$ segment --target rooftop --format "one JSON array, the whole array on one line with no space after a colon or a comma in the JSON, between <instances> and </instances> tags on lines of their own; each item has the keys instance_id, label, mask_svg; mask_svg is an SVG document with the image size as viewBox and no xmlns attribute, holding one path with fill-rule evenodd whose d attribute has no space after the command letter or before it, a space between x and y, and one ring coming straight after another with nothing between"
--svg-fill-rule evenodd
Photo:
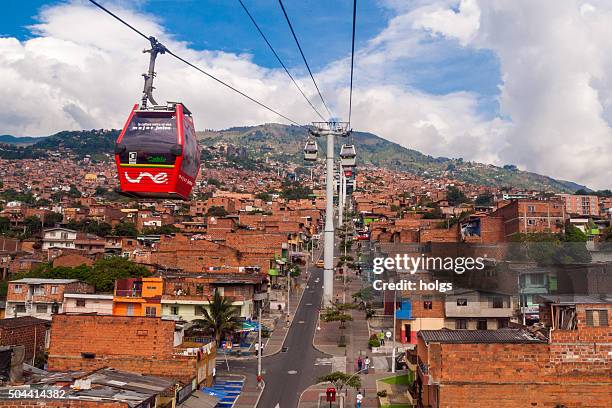
<instances>
[{"instance_id":1,"label":"rooftop","mask_svg":"<svg viewBox=\"0 0 612 408\"><path fill-rule=\"evenodd\" d=\"M0 328L8 329L12 329L29 326L37 324L47 324L48 321L29 316L24 316L20 317L0 319Z\"/></svg>"},{"instance_id":2,"label":"rooftop","mask_svg":"<svg viewBox=\"0 0 612 408\"><path fill-rule=\"evenodd\" d=\"M583 304L612 304L612 295L573 295L569 294L567 295L540 295L540 297L545 303L562 304L568 305Z\"/></svg>"},{"instance_id":3,"label":"rooftop","mask_svg":"<svg viewBox=\"0 0 612 408\"><path fill-rule=\"evenodd\" d=\"M458 330L443 329L439 330L422 330L418 332L418 336L422 337L427 344L431 342L438 343L460 344L481 343L485 344L492 343L541 343L542 341L524 330L518 329L482 330Z\"/></svg>"},{"instance_id":4,"label":"rooftop","mask_svg":"<svg viewBox=\"0 0 612 408\"><path fill-rule=\"evenodd\" d=\"M79 281L76 279L55 279L33 278L21 278L23 279L15 280L11 281L11 283L30 284L67 284L77 282Z\"/></svg>"}]
</instances>

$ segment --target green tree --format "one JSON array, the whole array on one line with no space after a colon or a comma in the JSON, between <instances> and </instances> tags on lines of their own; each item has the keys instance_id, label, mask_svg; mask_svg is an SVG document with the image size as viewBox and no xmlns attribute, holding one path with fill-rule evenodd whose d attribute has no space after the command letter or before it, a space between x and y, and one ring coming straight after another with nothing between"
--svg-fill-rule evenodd
<instances>
[{"instance_id":1,"label":"green tree","mask_svg":"<svg viewBox=\"0 0 612 408\"><path fill-rule=\"evenodd\" d=\"M210 185L212 185L218 188L221 187L222 183L218 180L214 178L208 178L207 180L207 184Z\"/></svg>"},{"instance_id":2,"label":"green tree","mask_svg":"<svg viewBox=\"0 0 612 408\"><path fill-rule=\"evenodd\" d=\"M58 213L52 212L53 213L49 213L45 214L44 219L44 226L47 227L52 227L56 225L56 224L60 224L63 220L63 215Z\"/></svg>"},{"instance_id":3,"label":"green tree","mask_svg":"<svg viewBox=\"0 0 612 408\"><path fill-rule=\"evenodd\" d=\"M10 231L10 219L6 217L0 217L0 233L5 233Z\"/></svg>"},{"instance_id":4,"label":"green tree","mask_svg":"<svg viewBox=\"0 0 612 408\"><path fill-rule=\"evenodd\" d=\"M493 198L494 200L493 194L489 193L485 193L477 196L475 200L475 204L479 206L489 206L493 204Z\"/></svg>"},{"instance_id":5,"label":"green tree","mask_svg":"<svg viewBox=\"0 0 612 408\"><path fill-rule=\"evenodd\" d=\"M182 231L179 228L173 225L163 225L159 227L149 228L151 227L144 228L143 233L143 234L148 235L168 235Z\"/></svg>"},{"instance_id":6,"label":"green tree","mask_svg":"<svg viewBox=\"0 0 612 408\"><path fill-rule=\"evenodd\" d=\"M88 283L92 284L96 287L96 291L105 292L112 292L114 289L115 280L119 279L151 276L152 274L147 268L122 257L113 257L96 261L91 269L89 274L85 279Z\"/></svg>"},{"instance_id":7,"label":"green tree","mask_svg":"<svg viewBox=\"0 0 612 408\"><path fill-rule=\"evenodd\" d=\"M340 371L336 371L329 374L318 379L318 382L328 382L332 383L339 393L346 387L357 389L361 389L361 378L357 375L350 375L346 373Z\"/></svg>"},{"instance_id":8,"label":"green tree","mask_svg":"<svg viewBox=\"0 0 612 408\"><path fill-rule=\"evenodd\" d=\"M226 216L228 214L224 207L218 206L211 206L207 211L207 216L222 217Z\"/></svg>"},{"instance_id":9,"label":"green tree","mask_svg":"<svg viewBox=\"0 0 612 408\"><path fill-rule=\"evenodd\" d=\"M24 225L24 236L29 237L42 231L42 226L41 219L36 216L30 216L25 218L23 223Z\"/></svg>"},{"instance_id":10,"label":"green tree","mask_svg":"<svg viewBox=\"0 0 612 408\"><path fill-rule=\"evenodd\" d=\"M448 201L450 205L455 206L465 202L469 201L463 192L455 186L449 186L447 189L447 201Z\"/></svg>"},{"instance_id":11,"label":"green tree","mask_svg":"<svg viewBox=\"0 0 612 408\"><path fill-rule=\"evenodd\" d=\"M212 301L209 297L209 307L203 309L203 318L195 320L194 323L208 332L215 338L217 345L219 345L223 336L233 334L239 327L239 321L240 317L238 308L232 305L232 301L228 298L222 296L216 289Z\"/></svg>"},{"instance_id":12,"label":"green tree","mask_svg":"<svg viewBox=\"0 0 612 408\"><path fill-rule=\"evenodd\" d=\"M257 193L255 196L256 199L260 199L265 202L268 202L272 201L272 196L270 193L264 192L259 192L261 193Z\"/></svg>"},{"instance_id":13,"label":"green tree","mask_svg":"<svg viewBox=\"0 0 612 408\"><path fill-rule=\"evenodd\" d=\"M71 184L70 187L69 191L67 193L68 196L74 198L78 198L82 196L81 192L80 192L76 186L77 185Z\"/></svg>"},{"instance_id":14,"label":"green tree","mask_svg":"<svg viewBox=\"0 0 612 408\"><path fill-rule=\"evenodd\" d=\"M138 236L138 231L133 223L121 222L115 226L113 233L117 236L134 237Z\"/></svg>"}]
</instances>

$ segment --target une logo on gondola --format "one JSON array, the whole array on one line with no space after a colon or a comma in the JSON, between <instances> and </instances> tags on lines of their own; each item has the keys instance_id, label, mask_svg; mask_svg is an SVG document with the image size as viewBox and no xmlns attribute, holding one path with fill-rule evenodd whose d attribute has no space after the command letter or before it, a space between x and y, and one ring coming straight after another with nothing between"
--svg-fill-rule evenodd
<instances>
[{"instance_id":1,"label":"une logo on gondola","mask_svg":"<svg viewBox=\"0 0 612 408\"><path fill-rule=\"evenodd\" d=\"M133 179L129 176L127 172L124 173L127 182L132 183L139 184L143 178L147 177L151 179L154 183L158 184L162 184L167 183L168 179L168 174L164 172L153 175L147 172L141 172L137 177Z\"/></svg>"}]
</instances>

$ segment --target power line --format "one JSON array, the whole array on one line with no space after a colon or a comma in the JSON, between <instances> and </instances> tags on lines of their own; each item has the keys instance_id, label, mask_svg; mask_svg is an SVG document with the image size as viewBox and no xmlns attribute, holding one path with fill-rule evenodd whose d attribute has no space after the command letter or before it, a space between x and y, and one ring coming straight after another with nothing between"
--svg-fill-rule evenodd
<instances>
[{"instance_id":1,"label":"power line","mask_svg":"<svg viewBox=\"0 0 612 408\"><path fill-rule=\"evenodd\" d=\"M294 39L297 45L301 55L316 89L321 100L330 117L333 116L330 111L321 93L313 75L306 58L303 52L300 44L284 6L282 0L279 0L279 2Z\"/></svg>"},{"instance_id":2,"label":"power line","mask_svg":"<svg viewBox=\"0 0 612 408\"><path fill-rule=\"evenodd\" d=\"M254 98L241 91L229 84L202 69L190 62L186 60L164 47L166 53L170 54L177 59L200 72L224 86L230 89L251 101L273 113L298 126L304 126L283 114L268 106ZM93 4L128 27L135 32L149 41L155 41L153 37L147 36L143 33L95 1L93 0L88 0Z\"/></svg>"},{"instance_id":3,"label":"power line","mask_svg":"<svg viewBox=\"0 0 612 408\"><path fill-rule=\"evenodd\" d=\"M242 0L238 0L241 5L248 16L253 23L260 34L276 58L285 71L297 88L301 94L305 99L321 120L325 121L325 119L316 108L305 94L277 53L257 23L254 18L245 5Z\"/></svg>"},{"instance_id":4,"label":"power line","mask_svg":"<svg viewBox=\"0 0 612 408\"><path fill-rule=\"evenodd\" d=\"M351 119L352 111L352 98L353 82L354 60L355 43L356 21L356 16L357 0L354 0L353 7L353 13L352 36L352 43L351 58L350 81L349 104L348 125L349 130L350 128Z\"/></svg>"}]
</instances>

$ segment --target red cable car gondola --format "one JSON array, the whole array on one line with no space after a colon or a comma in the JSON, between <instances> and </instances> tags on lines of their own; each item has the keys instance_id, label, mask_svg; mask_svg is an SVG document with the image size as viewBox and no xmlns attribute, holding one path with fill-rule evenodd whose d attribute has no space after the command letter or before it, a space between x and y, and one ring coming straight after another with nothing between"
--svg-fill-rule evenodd
<instances>
[{"instance_id":1,"label":"red cable car gondola","mask_svg":"<svg viewBox=\"0 0 612 408\"><path fill-rule=\"evenodd\" d=\"M117 141L115 148L115 157L122 194L145 198L159 198L188 199L199 172L200 162L200 154L191 112L181 103L170 103L166 106L158 106L152 96L155 59L158 53L164 53L167 49L151 36L150 40L152 45L149 71L145 76L145 85L141 105L135 105ZM151 101L153 107L147 107L147 100Z\"/></svg>"}]
</instances>

